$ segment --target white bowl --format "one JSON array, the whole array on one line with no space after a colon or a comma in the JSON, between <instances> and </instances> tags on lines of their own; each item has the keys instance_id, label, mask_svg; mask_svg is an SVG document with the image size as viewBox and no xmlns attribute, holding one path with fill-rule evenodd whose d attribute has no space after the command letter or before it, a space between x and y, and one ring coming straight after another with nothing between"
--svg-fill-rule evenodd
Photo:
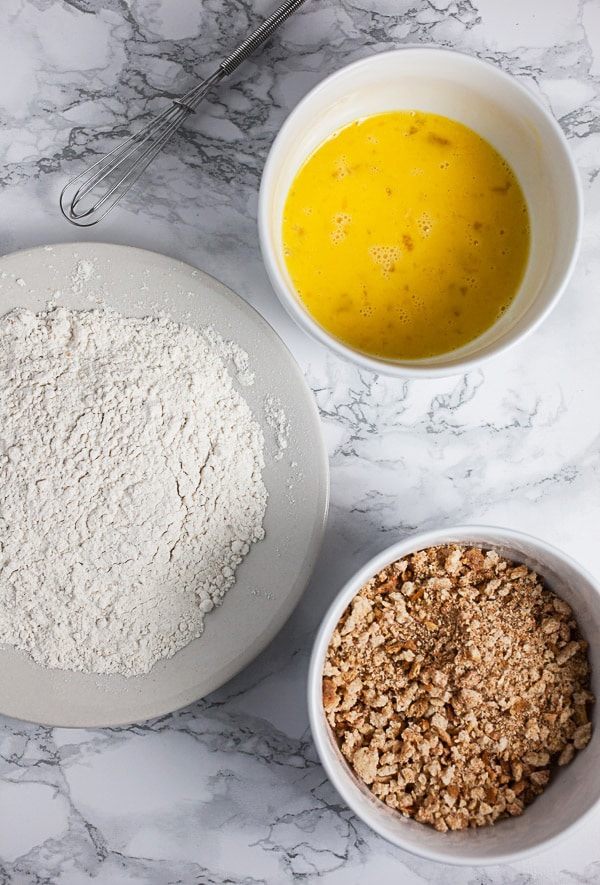
<instances>
[{"instance_id":1,"label":"white bowl","mask_svg":"<svg viewBox=\"0 0 600 885\"><path fill-rule=\"evenodd\" d=\"M353 812L375 831L395 845L426 858L451 864L474 865L512 862L553 845L572 830L600 804L600 729L597 704L594 709L592 739L586 748L576 754L572 762L558 771L546 789L520 816L498 821L492 826L442 833L426 825L404 817L374 797L354 774L338 748L325 717L322 698L323 665L331 636L346 607L363 585L383 568L400 558L418 550L451 543L466 544L496 550L508 559L526 564L540 575L546 585L571 605L583 636L589 642L589 655L592 672L592 691L600 699L600 585L580 566L568 556L540 539L507 529L483 526L460 526L414 535L392 546L367 563L342 589L325 615L313 647L308 678L308 703L310 724L318 755L334 787Z\"/></svg>"},{"instance_id":2,"label":"white bowl","mask_svg":"<svg viewBox=\"0 0 600 885\"><path fill-rule=\"evenodd\" d=\"M375 54L344 67L320 83L302 99L284 123L271 148L263 172L259 196L258 221L261 249L266 269L275 292L293 319L307 332L339 354L375 371L406 376L437 377L461 372L517 343L538 326L556 304L565 288L576 261L582 227L582 199L579 178L564 135L552 115L529 90L491 63L454 51L431 48L408 48ZM530 211L531 241L530 257L522 283L509 309L488 331L461 348L433 358L414 360L391 360L361 353L327 332L310 314L296 293L285 264L281 232L284 203L294 177L305 159L335 130L356 119L380 112L403 109L437 113L461 122L489 141L511 166L522 187Z\"/></svg>"}]
</instances>

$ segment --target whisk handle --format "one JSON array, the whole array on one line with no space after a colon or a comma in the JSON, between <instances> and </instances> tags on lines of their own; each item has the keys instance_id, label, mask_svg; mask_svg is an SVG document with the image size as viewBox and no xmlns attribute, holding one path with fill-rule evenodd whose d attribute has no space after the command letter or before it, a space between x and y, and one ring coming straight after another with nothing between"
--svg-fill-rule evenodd
<instances>
[{"instance_id":1,"label":"whisk handle","mask_svg":"<svg viewBox=\"0 0 600 885\"><path fill-rule=\"evenodd\" d=\"M220 63L219 67L226 75L230 74L247 58L293 13L303 4L306 0L286 0L258 27L225 59Z\"/></svg>"}]
</instances>

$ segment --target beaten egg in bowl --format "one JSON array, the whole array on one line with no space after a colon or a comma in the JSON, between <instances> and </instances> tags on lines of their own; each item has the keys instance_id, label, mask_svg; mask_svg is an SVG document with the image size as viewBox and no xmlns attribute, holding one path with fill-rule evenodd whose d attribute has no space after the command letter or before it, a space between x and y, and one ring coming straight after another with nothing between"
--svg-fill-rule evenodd
<instances>
[{"instance_id":1,"label":"beaten egg in bowl","mask_svg":"<svg viewBox=\"0 0 600 885\"><path fill-rule=\"evenodd\" d=\"M330 135L307 159L296 176L285 202L282 235L285 259L292 282L309 312L328 332L362 352L392 359L418 359L442 354L467 344L488 329L510 305L524 274L529 251L529 217L524 194L510 165L488 142L465 125L441 115L414 111L391 111L356 120Z\"/></svg>"},{"instance_id":2,"label":"beaten egg in bowl","mask_svg":"<svg viewBox=\"0 0 600 885\"><path fill-rule=\"evenodd\" d=\"M549 110L523 84L491 63L450 50L416 47L371 54L329 75L304 96L285 121L270 150L261 179L258 209L259 238L267 275L280 302L301 328L331 351L366 369L402 377L438 377L467 371L532 334L557 303L571 277L580 244L583 204L578 174L563 132Z\"/></svg>"}]
</instances>

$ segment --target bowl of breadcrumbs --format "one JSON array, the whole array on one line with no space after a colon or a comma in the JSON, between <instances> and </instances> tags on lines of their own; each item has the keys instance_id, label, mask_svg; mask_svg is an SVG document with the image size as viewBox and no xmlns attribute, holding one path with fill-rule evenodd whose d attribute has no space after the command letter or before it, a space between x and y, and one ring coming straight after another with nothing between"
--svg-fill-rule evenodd
<instances>
[{"instance_id":1,"label":"bowl of breadcrumbs","mask_svg":"<svg viewBox=\"0 0 600 885\"><path fill-rule=\"evenodd\" d=\"M593 577L568 556L540 539L502 528L463 526L414 536L392 546L365 565L338 594L325 617L314 644L309 675L309 715L317 752L334 787L359 818L391 843L430 859L465 865L514 861L549 846L577 825L600 803L600 728L595 725L595 699L599 692L600 587Z\"/></svg>"}]
</instances>

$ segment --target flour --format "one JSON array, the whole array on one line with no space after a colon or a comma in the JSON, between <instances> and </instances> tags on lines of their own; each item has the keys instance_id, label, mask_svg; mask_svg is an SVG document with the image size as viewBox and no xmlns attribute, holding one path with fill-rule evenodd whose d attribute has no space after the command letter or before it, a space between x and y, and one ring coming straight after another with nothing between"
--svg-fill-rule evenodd
<instances>
[{"instance_id":1,"label":"flour","mask_svg":"<svg viewBox=\"0 0 600 885\"><path fill-rule=\"evenodd\" d=\"M281 403L276 397L270 395L265 399L264 406L266 422L273 432L275 438L277 449L275 460L280 460L283 456L284 451L287 447L288 443L290 428L288 419Z\"/></svg>"},{"instance_id":2,"label":"flour","mask_svg":"<svg viewBox=\"0 0 600 885\"><path fill-rule=\"evenodd\" d=\"M203 632L205 614L220 602L235 580L235 571L252 544L262 538L267 495L262 479L264 437L243 396L235 389L213 330L195 330L161 318L131 319L107 310L73 312L61 307L39 315L19 309L0 319L0 641L26 651L43 667L101 673L144 674L161 658L168 658ZM228 358L241 357L241 351L229 348Z\"/></svg>"},{"instance_id":3,"label":"flour","mask_svg":"<svg viewBox=\"0 0 600 885\"><path fill-rule=\"evenodd\" d=\"M76 294L81 294L89 281L94 274L94 265L91 260L83 259L78 261L71 277L71 285L72 291Z\"/></svg>"}]
</instances>

